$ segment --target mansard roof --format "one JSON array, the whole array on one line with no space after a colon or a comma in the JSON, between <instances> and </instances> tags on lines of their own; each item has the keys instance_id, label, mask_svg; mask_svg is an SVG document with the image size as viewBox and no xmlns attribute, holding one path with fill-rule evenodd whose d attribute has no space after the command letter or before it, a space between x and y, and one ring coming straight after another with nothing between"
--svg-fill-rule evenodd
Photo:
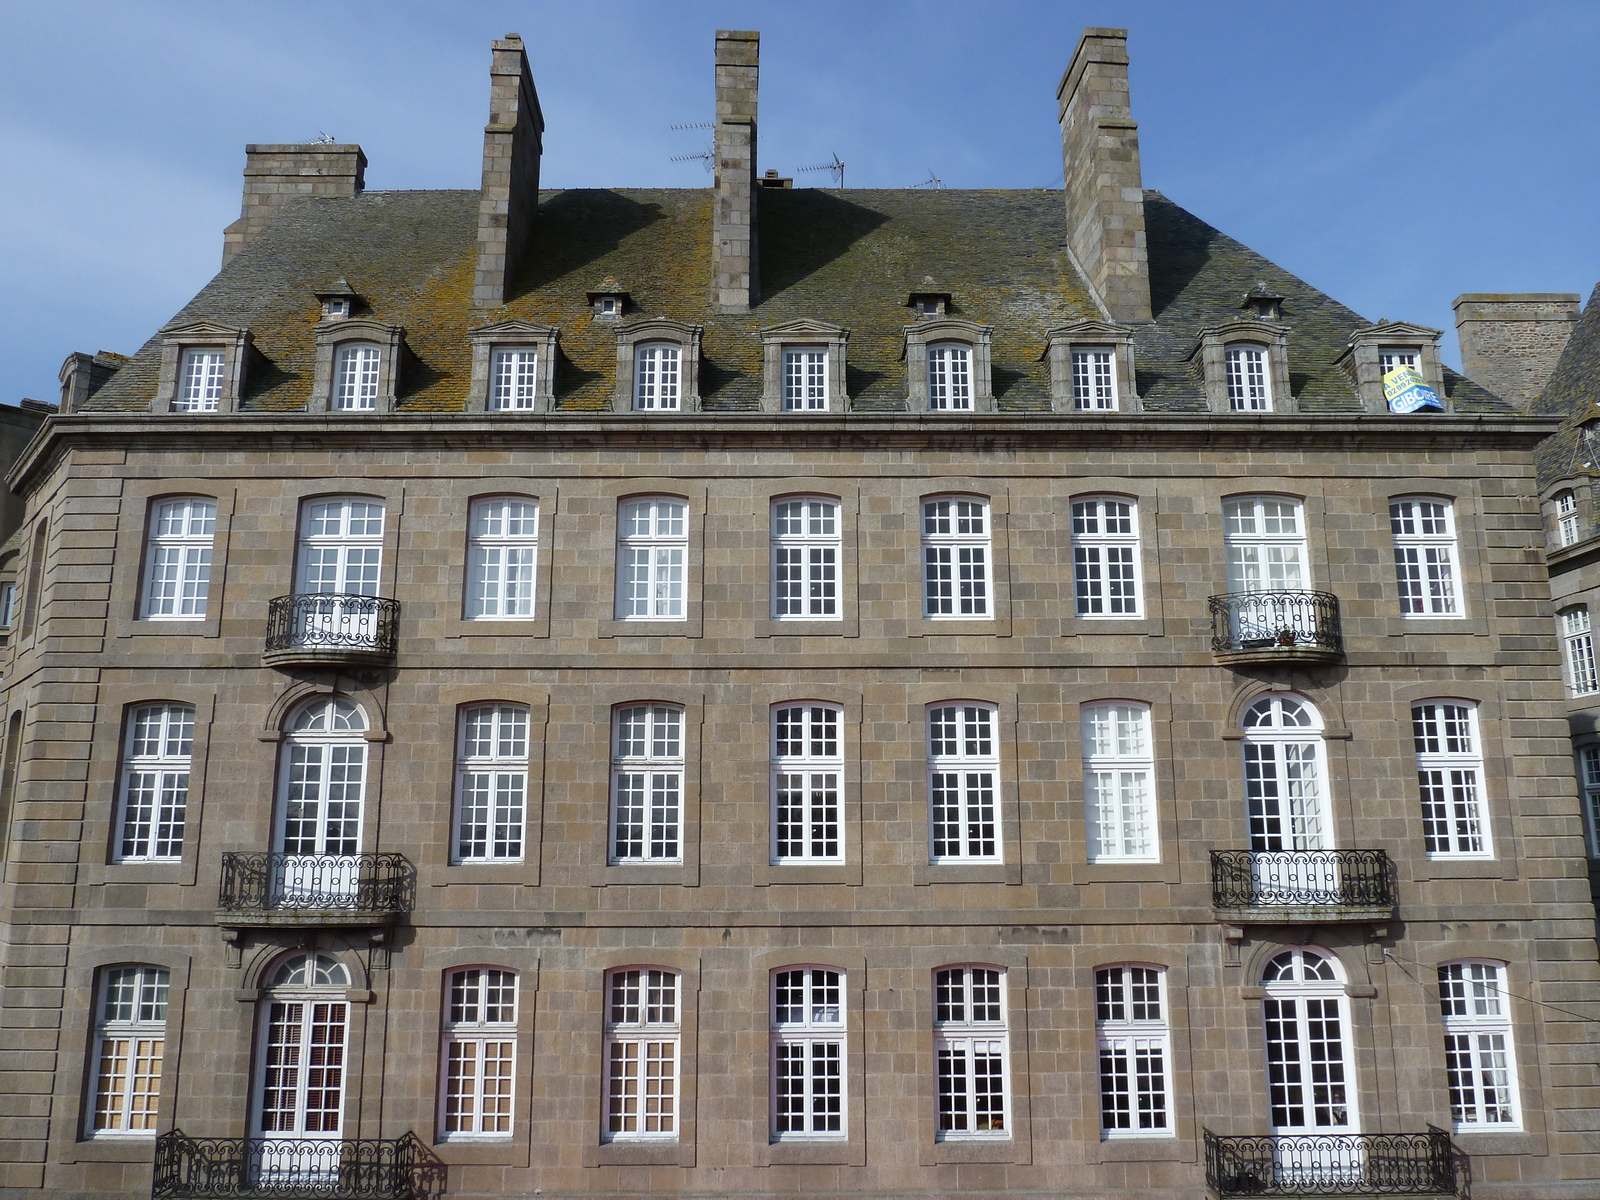
<instances>
[{"instance_id":1,"label":"mansard roof","mask_svg":"<svg viewBox=\"0 0 1600 1200\"><path fill-rule=\"evenodd\" d=\"M1580 473L1574 469L1574 451L1578 438L1578 426L1595 412L1594 406L1600 403L1600 284L1597 284L1558 360L1556 368L1544 391L1531 407L1535 413L1564 418L1561 428L1541 445L1536 455L1541 489Z\"/></svg>"},{"instance_id":2,"label":"mansard roof","mask_svg":"<svg viewBox=\"0 0 1600 1200\"><path fill-rule=\"evenodd\" d=\"M399 411L462 411L471 379L471 329L495 322L521 321L560 328L557 410L606 410L615 392L616 324L595 319L590 297L597 279L626 280L636 320L659 317L703 327L701 381L704 412L758 410L763 389L763 331L793 321L831 321L849 330L847 391L855 409L901 412L908 392L903 359L904 298L935 278L953 296L949 316L992 327L993 386L999 412L1042 412L1050 408L1049 365L1040 357L1053 328L1104 318L1067 252L1065 200L1060 190L762 189L760 196L760 301L747 313L721 314L710 300L712 191L699 189L576 189L542 192L524 267L497 310L472 308L479 194L476 190L368 192L347 198L297 198L174 318L249 328L259 357L245 384L241 412L304 409L313 387L317 289L338 276L363 296L369 317L405 329L413 360L399 386ZM1289 369L1301 412L1359 413L1352 381L1335 364L1353 332L1369 322L1152 190L1145 197L1154 322L1134 327L1135 364L1145 412L1206 412L1205 388L1185 360L1201 328L1238 318L1239 296L1259 283L1283 295ZM155 337L90 401L87 409L147 410L157 382L161 338ZM1444 384L1457 412L1511 412L1513 407L1449 370Z\"/></svg>"}]
</instances>

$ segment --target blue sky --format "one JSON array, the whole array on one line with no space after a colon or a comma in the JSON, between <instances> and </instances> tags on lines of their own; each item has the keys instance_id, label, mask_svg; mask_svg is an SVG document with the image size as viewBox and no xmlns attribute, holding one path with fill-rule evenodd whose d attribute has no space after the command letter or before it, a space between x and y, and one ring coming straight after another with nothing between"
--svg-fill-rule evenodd
<instances>
[{"instance_id":1,"label":"blue sky","mask_svg":"<svg viewBox=\"0 0 1600 1200\"><path fill-rule=\"evenodd\" d=\"M702 166L669 159L704 150L707 134L668 128L710 119L712 34L719 26L762 30L760 165L786 173L840 155L850 186L908 187L935 175L952 187L1055 187L1061 170L1053 91L1085 24L1128 27L1134 116L1140 124L1145 183L1371 318L1411 319L1446 329L1446 360L1457 361L1450 301L1462 291L1589 291L1600 276L1600 142L1593 129L1600 98L1600 3L1171 3L1151 2L649 3L116 3L0 1L0 402L55 398L57 368L69 350L134 350L208 280L219 264L223 227L238 215L244 143L308 141L324 132L366 148L369 188L476 187L487 102L488 42L512 29L526 38L546 118L545 186L706 186Z\"/></svg>"}]
</instances>

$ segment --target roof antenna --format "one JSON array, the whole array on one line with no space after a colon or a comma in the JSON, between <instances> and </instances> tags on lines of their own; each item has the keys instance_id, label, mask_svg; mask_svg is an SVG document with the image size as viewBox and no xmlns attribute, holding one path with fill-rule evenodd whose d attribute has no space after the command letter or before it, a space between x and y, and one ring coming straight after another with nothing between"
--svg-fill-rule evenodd
<instances>
[{"instance_id":1,"label":"roof antenna","mask_svg":"<svg viewBox=\"0 0 1600 1200\"><path fill-rule=\"evenodd\" d=\"M808 172L831 171L835 176L835 187L842 190L844 186L844 163L834 152L831 162L822 164L798 168L798 172Z\"/></svg>"},{"instance_id":2,"label":"roof antenna","mask_svg":"<svg viewBox=\"0 0 1600 1200\"><path fill-rule=\"evenodd\" d=\"M312 144L319 145L332 145L337 144L334 136L325 132L319 132L319 135Z\"/></svg>"},{"instance_id":3,"label":"roof antenna","mask_svg":"<svg viewBox=\"0 0 1600 1200\"><path fill-rule=\"evenodd\" d=\"M911 185L916 188L928 188L934 190L942 190L944 185L942 180L933 171L930 166L929 178L917 184Z\"/></svg>"},{"instance_id":4,"label":"roof antenna","mask_svg":"<svg viewBox=\"0 0 1600 1200\"><path fill-rule=\"evenodd\" d=\"M708 130L716 128L712 123L694 123L692 124L673 124L668 127L672 130Z\"/></svg>"},{"instance_id":5,"label":"roof antenna","mask_svg":"<svg viewBox=\"0 0 1600 1200\"><path fill-rule=\"evenodd\" d=\"M715 157L714 149L709 148L702 153L677 156L673 156L670 161L674 163L693 161L701 161L707 173L712 171Z\"/></svg>"}]
</instances>

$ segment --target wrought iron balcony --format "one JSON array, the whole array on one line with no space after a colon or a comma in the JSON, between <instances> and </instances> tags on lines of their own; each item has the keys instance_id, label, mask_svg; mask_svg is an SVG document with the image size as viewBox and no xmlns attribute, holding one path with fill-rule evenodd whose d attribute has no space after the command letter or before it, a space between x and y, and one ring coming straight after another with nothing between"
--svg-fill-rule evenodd
<instances>
[{"instance_id":1,"label":"wrought iron balcony","mask_svg":"<svg viewBox=\"0 0 1600 1200\"><path fill-rule=\"evenodd\" d=\"M1281 1197L1360 1196L1387 1197L1465 1197L1467 1176L1465 1161L1458 1155L1447 1132L1432 1126L1422 1133L1223 1137L1204 1131L1207 1185L1217 1197Z\"/></svg>"},{"instance_id":2,"label":"wrought iron balcony","mask_svg":"<svg viewBox=\"0 0 1600 1200\"><path fill-rule=\"evenodd\" d=\"M1330 593L1298 590L1230 593L1211 597L1209 603L1213 624L1213 648L1219 662L1226 664L1270 661L1339 661L1344 655L1337 597Z\"/></svg>"},{"instance_id":3,"label":"wrought iron balcony","mask_svg":"<svg viewBox=\"0 0 1600 1200\"><path fill-rule=\"evenodd\" d=\"M415 867L401 854L314 855L275 853L225 853L223 858L217 922L222 925L315 925L334 926L387 925L412 908L415 884Z\"/></svg>"},{"instance_id":4,"label":"wrought iron balcony","mask_svg":"<svg viewBox=\"0 0 1600 1200\"><path fill-rule=\"evenodd\" d=\"M1211 852L1213 907L1229 921L1384 920L1394 915L1394 892L1387 852L1376 849L1273 851L1224 850Z\"/></svg>"},{"instance_id":5,"label":"wrought iron balcony","mask_svg":"<svg viewBox=\"0 0 1600 1200\"><path fill-rule=\"evenodd\" d=\"M176 1130L156 1138L152 1195L157 1200L223 1200L227 1198L287 1198L311 1200L421 1200L442 1193L445 1168L410 1131L395 1140L336 1139L192 1138Z\"/></svg>"},{"instance_id":6,"label":"wrought iron balcony","mask_svg":"<svg viewBox=\"0 0 1600 1200\"><path fill-rule=\"evenodd\" d=\"M269 601L268 626L263 660L267 665L384 664L393 660L396 651L399 602L381 597L335 593L307 593L276 597Z\"/></svg>"}]
</instances>

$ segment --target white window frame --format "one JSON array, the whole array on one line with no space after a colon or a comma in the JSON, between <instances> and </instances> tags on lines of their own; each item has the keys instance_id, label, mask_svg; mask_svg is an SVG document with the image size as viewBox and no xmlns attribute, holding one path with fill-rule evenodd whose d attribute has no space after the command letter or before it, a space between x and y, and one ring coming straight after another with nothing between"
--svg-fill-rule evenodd
<instances>
[{"instance_id":1,"label":"white window frame","mask_svg":"<svg viewBox=\"0 0 1600 1200\"><path fill-rule=\"evenodd\" d=\"M1116 347L1107 345L1073 345L1070 352L1071 366L1071 386L1074 412L1112 412L1118 410Z\"/></svg>"},{"instance_id":2,"label":"white window frame","mask_svg":"<svg viewBox=\"0 0 1600 1200\"><path fill-rule=\"evenodd\" d=\"M841 619L840 579L842 540L841 506L837 499L817 496L775 498L771 506L771 567L772 619L780 621L836 621Z\"/></svg>"},{"instance_id":3,"label":"white window frame","mask_svg":"<svg viewBox=\"0 0 1600 1200\"><path fill-rule=\"evenodd\" d=\"M1223 503L1224 533L1229 593L1305 590L1311 588L1303 501L1297 498L1275 495L1230 496Z\"/></svg>"},{"instance_id":4,"label":"white window frame","mask_svg":"<svg viewBox=\"0 0 1600 1200\"><path fill-rule=\"evenodd\" d=\"M312 859L350 859L361 852L369 779L368 722L363 709L341 696L316 697L296 709L282 744L274 852ZM356 888L353 865L320 870L314 861L300 868L289 867L273 886L291 889L309 887L319 893ZM298 869L308 873L303 881L295 874Z\"/></svg>"},{"instance_id":5,"label":"white window frame","mask_svg":"<svg viewBox=\"0 0 1600 1200\"><path fill-rule=\"evenodd\" d=\"M539 371L539 352L535 346L496 346L491 349L490 368L490 387L486 406L489 411L531 411L537 407Z\"/></svg>"},{"instance_id":6,"label":"white window frame","mask_svg":"<svg viewBox=\"0 0 1600 1200\"><path fill-rule=\"evenodd\" d=\"M615 619L622 621L686 621L689 529L689 502L682 497L654 496L624 500L619 504L617 521L618 537Z\"/></svg>"},{"instance_id":7,"label":"white window frame","mask_svg":"<svg viewBox=\"0 0 1600 1200\"><path fill-rule=\"evenodd\" d=\"M1087 620L1136 619L1143 617L1141 552L1137 501L1120 496L1085 496L1071 500L1071 516L1076 616Z\"/></svg>"},{"instance_id":8,"label":"white window frame","mask_svg":"<svg viewBox=\"0 0 1600 1200\"><path fill-rule=\"evenodd\" d=\"M770 1136L774 1142L838 1141L848 1137L848 1081L846 1033L847 973L827 966L788 966L770 972L771 1046L769 1064Z\"/></svg>"},{"instance_id":9,"label":"white window frame","mask_svg":"<svg viewBox=\"0 0 1600 1200\"><path fill-rule=\"evenodd\" d=\"M988 702L944 701L928 705L925 713L928 753L928 812L929 860L931 864L997 864L1003 862L1004 841L1000 773L1000 729L998 707Z\"/></svg>"},{"instance_id":10,"label":"white window frame","mask_svg":"<svg viewBox=\"0 0 1600 1200\"><path fill-rule=\"evenodd\" d=\"M531 620L535 615L540 519L538 499L525 496L496 496L473 501L469 511L469 548L467 582L467 620Z\"/></svg>"},{"instance_id":11,"label":"white window frame","mask_svg":"<svg viewBox=\"0 0 1600 1200\"><path fill-rule=\"evenodd\" d=\"M812 701L790 701L771 707L771 864L840 863L845 861L843 710L839 705Z\"/></svg>"},{"instance_id":12,"label":"white window frame","mask_svg":"<svg viewBox=\"0 0 1600 1200\"><path fill-rule=\"evenodd\" d=\"M1425 496L1399 497L1390 502L1390 520L1401 612L1404 617L1463 617L1465 613L1453 504L1448 500Z\"/></svg>"},{"instance_id":13,"label":"white window frame","mask_svg":"<svg viewBox=\"0 0 1600 1200\"><path fill-rule=\"evenodd\" d=\"M1275 955L1264 970L1261 983L1264 993L1262 1014L1266 1032L1269 1129L1274 1136L1360 1133L1359 1080L1356 1068L1353 1033L1344 975L1335 957L1306 948L1292 948ZM1302 1068L1297 1078L1274 1081L1272 1046L1287 1042L1287 1038L1273 1039L1274 1018L1283 1026L1292 1019L1296 1065ZM1279 1163L1280 1170L1338 1175L1361 1170L1359 1162L1344 1164L1336 1158L1326 1164L1302 1165L1297 1157ZM1326 1033L1330 1010L1337 1029L1340 1053L1337 1060L1316 1055L1313 1032ZM1309 1123L1277 1125L1273 1109L1289 1110L1293 1091L1301 1096L1296 1106L1312 1114ZM1339 1065L1339 1079L1320 1078L1308 1068L1315 1062ZM1291 963L1291 978L1267 978L1287 958ZM1273 1092L1282 1087L1282 1105L1273 1102ZM1327 1110L1328 1120L1317 1121L1318 1109ZM1309 1006L1317 1005L1317 1015L1313 1017ZM1286 1026L1279 1033L1290 1033Z\"/></svg>"},{"instance_id":14,"label":"white window frame","mask_svg":"<svg viewBox=\"0 0 1600 1200\"><path fill-rule=\"evenodd\" d=\"M218 413L227 384L227 351L221 347L201 346L184 348L180 355L177 381L169 411L185 413Z\"/></svg>"},{"instance_id":15,"label":"white window frame","mask_svg":"<svg viewBox=\"0 0 1600 1200\"><path fill-rule=\"evenodd\" d=\"M1160 862L1160 851L1155 784L1151 711L1149 704L1131 701L1105 701L1084 705L1080 711L1088 862Z\"/></svg>"},{"instance_id":16,"label":"white window frame","mask_svg":"<svg viewBox=\"0 0 1600 1200\"><path fill-rule=\"evenodd\" d=\"M172 621L197 621L206 618L217 518L217 504L214 498L201 496L165 497L151 505L146 543L144 585L139 617L145 620Z\"/></svg>"},{"instance_id":17,"label":"white window frame","mask_svg":"<svg viewBox=\"0 0 1600 1200\"><path fill-rule=\"evenodd\" d=\"M974 363L973 347L968 343L953 341L940 341L929 344L926 349L927 395L927 407L930 412L975 412Z\"/></svg>"},{"instance_id":18,"label":"white window frame","mask_svg":"<svg viewBox=\"0 0 1600 1200\"><path fill-rule=\"evenodd\" d=\"M829 352L827 346L807 345L783 346L781 353L781 411L786 412L828 412L830 408L829 373L831 366L828 360Z\"/></svg>"},{"instance_id":19,"label":"white window frame","mask_svg":"<svg viewBox=\"0 0 1600 1200\"><path fill-rule=\"evenodd\" d=\"M683 862L683 836L686 712L681 706L641 702L619 704L612 710L609 860L612 864L674 864Z\"/></svg>"},{"instance_id":20,"label":"white window frame","mask_svg":"<svg viewBox=\"0 0 1600 1200\"><path fill-rule=\"evenodd\" d=\"M1119 964L1095 970L1096 1027L1100 1077L1101 1137L1104 1141L1176 1137L1173 1105L1172 1054L1165 967L1142 964Z\"/></svg>"},{"instance_id":21,"label":"white window frame","mask_svg":"<svg viewBox=\"0 0 1600 1200\"><path fill-rule=\"evenodd\" d=\"M602 1140L608 1142L669 1142L678 1141L681 1099L681 1074L682 982L679 973L663 968L640 966L609 971L606 980L606 1029L603 1068Z\"/></svg>"},{"instance_id":22,"label":"white window frame","mask_svg":"<svg viewBox=\"0 0 1600 1200\"><path fill-rule=\"evenodd\" d=\"M1577 755L1580 786L1583 798L1589 856L1600 860L1600 744L1590 744L1579 747Z\"/></svg>"},{"instance_id":23,"label":"white window frame","mask_svg":"<svg viewBox=\"0 0 1600 1200\"><path fill-rule=\"evenodd\" d=\"M303 503L297 552L295 589L297 593L376 596L381 581L386 505L382 499L365 496L328 496L309 499Z\"/></svg>"},{"instance_id":24,"label":"white window frame","mask_svg":"<svg viewBox=\"0 0 1600 1200\"><path fill-rule=\"evenodd\" d=\"M500 967L470 967L451 970L446 976L443 1003L442 1042L439 1069L438 1124L440 1142L509 1141L513 1130L517 1068L517 1035L518 973Z\"/></svg>"},{"instance_id":25,"label":"white window frame","mask_svg":"<svg viewBox=\"0 0 1600 1200\"><path fill-rule=\"evenodd\" d=\"M1419 346L1380 346L1377 352L1378 366L1380 378L1389 372L1400 367L1409 367L1420 372L1422 368L1422 354Z\"/></svg>"},{"instance_id":26,"label":"white window frame","mask_svg":"<svg viewBox=\"0 0 1600 1200\"><path fill-rule=\"evenodd\" d=\"M452 842L454 863L520 862L525 859L529 788L530 712L525 704L489 703L464 707L458 719L455 820Z\"/></svg>"},{"instance_id":27,"label":"white window frame","mask_svg":"<svg viewBox=\"0 0 1600 1200\"><path fill-rule=\"evenodd\" d=\"M1438 975L1441 1014L1445 1043L1447 1083L1455 1132L1517 1132L1522 1128L1510 996L1506 986L1506 964L1482 960L1463 960L1439 964Z\"/></svg>"},{"instance_id":28,"label":"white window frame","mask_svg":"<svg viewBox=\"0 0 1600 1200\"><path fill-rule=\"evenodd\" d=\"M85 1116L86 1138L154 1138L159 1118L170 980L168 969L148 964L126 964L102 968L96 991L95 1023L91 1064L93 1077Z\"/></svg>"},{"instance_id":29,"label":"white window frame","mask_svg":"<svg viewBox=\"0 0 1600 1200\"><path fill-rule=\"evenodd\" d=\"M335 1140L344 1136L346 1121L345 1109L354 1085L349 1071L350 1003L347 997L350 981L346 967L329 956L314 953L293 956L277 968L268 991L259 1003L255 1086L253 1091L252 1136L280 1140ZM306 1036L319 1026L325 1031L338 1030L340 1040L322 1042L323 1063L311 1062L301 1055L274 1060L274 1052L291 1046L299 1051L316 1042ZM296 1029L298 1042L275 1042L272 1033L279 1027ZM273 1093L288 1101L268 1110L267 1099ZM263 1154L263 1172L272 1171L273 1151ZM309 1104L311 1092L319 1094L324 1102L314 1110ZM298 1005L301 1015L290 1024L287 1009ZM284 1022L274 1022L274 1010L284 1009ZM318 1074L323 1086L313 1088L311 1075ZM282 1160L292 1162L294 1151L289 1149ZM331 1092L336 1102L330 1106L326 1101Z\"/></svg>"},{"instance_id":30,"label":"white window frame","mask_svg":"<svg viewBox=\"0 0 1600 1200\"><path fill-rule=\"evenodd\" d=\"M1413 703L1411 713L1424 827L1424 846L1429 859L1493 858L1493 850L1485 784L1485 776L1477 704L1467 700L1430 698Z\"/></svg>"},{"instance_id":31,"label":"white window frame","mask_svg":"<svg viewBox=\"0 0 1600 1200\"><path fill-rule=\"evenodd\" d=\"M1559 546L1564 547L1572 545L1580 540L1580 526L1576 493L1571 488L1555 494L1554 500Z\"/></svg>"},{"instance_id":32,"label":"white window frame","mask_svg":"<svg viewBox=\"0 0 1600 1200\"><path fill-rule=\"evenodd\" d=\"M1333 828L1323 721L1316 707L1302 697L1286 693L1270 693L1251 704L1241 718L1243 769L1251 850L1260 853L1322 850L1333 848Z\"/></svg>"},{"instance_id":33,"label":"white window frame","mask_svg":"<svg viewBox=\"0 0 1600 1200\"><path fill-rule=\"evenodd\" d=\"M943 1142L1009 1140L1012 1136L1013 1110L1011 1090L1006 969L989 964L943 966L933 972L934 1077L936 1104L936 1140ZM991 1084L985 1094L978 1087L980 1065ZM993 1089L995 1060L999 1063L998 1096ZM980 1095L987 1094L989 1111L980 1113ZM1000 1112L993 1110L997 1098Z\"/></svg>"},{"instance_id":34,"label":"white window frame","mask_svg":"<svg viewBox=\"0 0 1600 1200\"><path fill-rule=\"evenodd\" d=\"M128 713L119 775L117 820L113 859L117 863L182 861L196 716L193 705L163 703L137 706Z\"/></svg>"},{"instance_id":35,"label":"white window frame","mask_svg":"<svg viewBox=\"0 0 1600 1200\"><path fill-rule=\"evenodd\" d=\"M666 341L651 341L637 344L633 357L633 410L643 412L678 412L683 408L683 361L685 349L680 343Z\"/></svg>"},{"instance_id":36,"label":"white window frame","mask_svg":"<svg viewBox=\"0 0 1600 1200\"><path fill-rule=\"evenodd\" d=\"M931 620L993 620L991 504L987 498L963 495L926 496L920 503L924 618Z\"/></svg>"},{"instance_id":37,"label":"white window frame","mask_svg":"<svg viewBox=\"0 0 1600 1200\"><path fill-rule=\"evenodd\" d=\"M1271 375L1271 350L1267 345L1248 342L1234 342L1224 346L1224 368L1229 410L1238 413L1269 413L1274 411Z\"/></svg>"},{"instance_id":38,"label":"white window frame","mask_svg":"<svg viewBox=\"0 0 1600 1200\"><path fill-rule=\"evenodd\" d=\"M15 582L7 581L0 584L0 629L10 629L15 624L17 613L18 586Z\"/></svg>"},{"instance_id":39,"label":"white window frame","mask_svg":"<svg viewBox=\"0 0 1600 1200\"><path fill-rule=\"evenodd\" d=\"M1569 694L1573 696L1591 695L1600 690L1600 674L1597 670L1590 613L1587 605L1575 605L1563 609L1557 614L1561 624L1566 680Z\"/></svg>"},{"instance_id":40,"label":"white window frame","mask_svg":"<svg viewBox=\"0 0 1600 1200\"><path fill-rule=\"evenodd\" d=\"M332 391L329 400L329 410L337 412L362 412L375 411L381 386L383 349L379 344L368 342L343 342L335 348Z\"/></svg>"}]
</instances>

